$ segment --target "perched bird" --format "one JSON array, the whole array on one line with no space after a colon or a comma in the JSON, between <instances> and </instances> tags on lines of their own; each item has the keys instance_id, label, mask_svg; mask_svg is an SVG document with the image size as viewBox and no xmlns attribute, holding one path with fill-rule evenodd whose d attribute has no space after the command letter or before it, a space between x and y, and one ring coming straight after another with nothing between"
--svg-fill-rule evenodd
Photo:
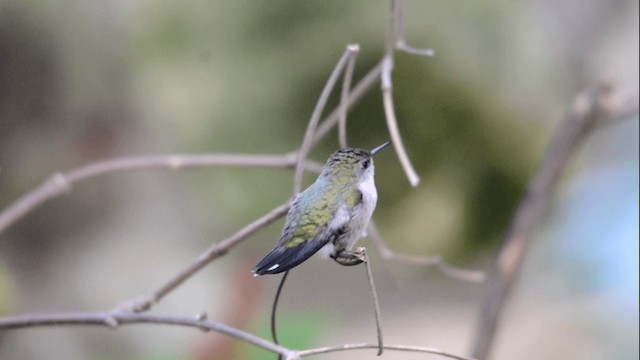
<instances>
[{"instance_id":1,"label":"perched bird","mask_svg":"<svg viewBox=\"0 0 640 360\"><path fill-rule=\"evenodd\" d=\"M363 263L363 254L351 250L357 240L363 237L377 202L377 193L374 181L374 172L373 155L391 143L387 142L370 151L354 148L347 148L336 151L330 156L317 180L308 188L297 196L289 210L282 234L275 248L258 263L253 270L255 275L274 274L286 271L300 264L319 251L322 257L330 257L340 264L347 266Z\"/></svg>"}]
</instances>

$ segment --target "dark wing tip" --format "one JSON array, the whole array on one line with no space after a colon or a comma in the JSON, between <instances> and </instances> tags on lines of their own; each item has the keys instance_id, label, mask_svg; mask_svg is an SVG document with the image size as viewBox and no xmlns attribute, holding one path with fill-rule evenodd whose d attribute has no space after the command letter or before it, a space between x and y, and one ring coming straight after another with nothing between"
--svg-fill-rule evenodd
<instances>
[{"instance_id":1,"label":"dark wing tip","mask_svg":"<svg viewBox=\"0 0 640 360\"><path fill-rule=\"evenodd\" d=\"M276 274L283 272L292 268L304 261L307 258L301 259L297 255L295 249L286 249L276 248L261 260L252 270L255 275Z\"/></svg>"},{"instance_id":2,"label":"dark wing tip","mask_svg":"<svg viewBox=\"0 0 640 360\"><path fill-rule=\"evenodd\" d=\"M268 274L277 274L289 270L298 265L306 260L326 244L326 242L308 241L293 248L287 248L277 247L268 254L256 265L252 271L256 276Z\"/></svg>"},{"instance_id":3,"label":"dark wing tip","mask_svg":"<svg viewBox=\"0 0 640 360\"><path fill-rule=\"evenodd\" d=\"M280 265L277 259L277 254L275 254L277 249L275 249L266 256L256 265L252 271L256 277L257 276L267 274L276 274L278 269Z\"/></svg>"}]
</instances>

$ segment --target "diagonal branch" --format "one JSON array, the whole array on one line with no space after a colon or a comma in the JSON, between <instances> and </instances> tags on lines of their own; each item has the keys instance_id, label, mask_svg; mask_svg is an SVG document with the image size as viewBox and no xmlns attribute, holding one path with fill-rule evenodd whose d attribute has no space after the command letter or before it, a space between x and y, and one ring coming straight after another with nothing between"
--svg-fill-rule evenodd
<instances>
[{"instance_id":1,"label":"diagonal branch","mask_svg":"<svg viewBox=\"0 0 640 360\"><path fill-rule=\"evenodd\" d=\"M381 63L378 63L357 83L349 94L347 102L348 108L352 108L380 79L381 69ZM312 146L314 146L322 140L333 128L339 122L339 108L337 108L331 112L319 126L313 139Z\"/></svg>"},{"instance_id":2,"label":"diagonal branch","mask_svg":"<svg viewBox=\"0 0 640 360\"><path fill-rule=\"evenodd\" d=\"M339 118L338 135L340 148L347 148L347 114L349 106L349 94L357 55L360 50L358 44L354 44L347 47L351 52L351 54L343 79L343 85L341 93L341 100L339 106Z\"/></svg>"},{"instance_id":3,"label":"diagonal branch","mask_svg":"<svg viewBox=\"0 0 640 360\"><path fill-rule=\"evenodd\" d=\"M298 153L298 160L295 171L293 190L293 196L297 195L301 190L304 165L309 152L314 144L313 140L317 125L334 86L337 81L340 74L350 58L356 53L352 47L348 46L333 70L317 102L307 127L302 144Z\"/></svg>"},{"instance_id":4,"label":"diagonal branch","mask_svg":"<svg viewBox=\"0 0 640 360\"><path fill-rule=\"evenodd\" d=\"M488 294L483 304L476 330L476 336L473 348L473 355L479 359L488 359L504 306L513 288L523 264L527 250L532 240L532 233L556 188L561 175L578 146L594 129L600 125L638 112L638 91L614 91L610 85L604 84L593 90L585 91L577 96L572 107L566 115L550 142L535 174L529 184L525 194L518 207L497 256L489 285Z\"/></svg>"},{"instance_id":5,"label":"diagonal branch","mask_svg":"<svg viewBox=\"0 0 640 360\"><path fill-rule=\"evenodd\" d=\"M148 310L168 294L201 269L214 260L225 254L233 247L276 220L285 215L289 208L290 202L282 204L243 228L228 238L211 246L194 261L172 277L164 284L150 294L135 300L127 302L119 306L119 309L140 312Z\"/></svg>"}]
</instances>

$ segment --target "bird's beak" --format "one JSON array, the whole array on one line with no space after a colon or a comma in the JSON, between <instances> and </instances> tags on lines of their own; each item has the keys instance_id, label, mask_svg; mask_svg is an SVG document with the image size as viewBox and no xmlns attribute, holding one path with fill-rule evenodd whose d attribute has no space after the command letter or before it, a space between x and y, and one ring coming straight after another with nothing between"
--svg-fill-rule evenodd
<instances>
[{"instance_id":1,"label":"bird's beak","mask_svg":"<svg viewBox=\"0 0 640 360\"><path fill-rule=\"evenodd\" d=\"M374 155L381 150L388 146L392 142L388 141L379 146L375 148L370 151L371 155Z\"/></svg>"}]
</instances>

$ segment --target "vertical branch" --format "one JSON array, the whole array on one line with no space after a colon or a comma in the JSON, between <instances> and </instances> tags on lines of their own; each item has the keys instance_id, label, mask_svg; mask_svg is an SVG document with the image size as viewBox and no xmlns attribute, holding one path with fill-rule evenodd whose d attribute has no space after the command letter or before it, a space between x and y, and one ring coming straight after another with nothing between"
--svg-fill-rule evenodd
<instances>
[{"instance_id":1,"label":"vertical branch","mask_svg":"<svg viewBox=\"0 0 640 360\"><path fill-rule=\"evenodd\" d=\"M476 337L473 347L473 357L482 360L487 359L490 353L504 305L508 299L522 267L534 228L547 205L565 167L580 143L602 121L627 115L631 111L637 112L638 106L637 98L629 100L628 94L613 91L609 86L603 85L592 91L584 92L577 96L571 109L565 117L551 140L535 174L529 184L524 197L521 201L501 246L491 276L488 293L481 310L479 323L476 328Z\"/></svg>"},{"instance_id":2,"label":"vertical branch","mask_svg":"<svg viewBox=\"0 0 640 360\"><path fill-rule=\"evenodd\" d=\"M372 295L372 299L374 307L374 312L376 324L378 345L378 356L382 355L384 348L383 336L382 331L379 302L374 282L369 258L365 248L363 247L359 249L361 249L365 259L364 263L368 280L369 287Z\"/></svg>"},{"instance_id":3,"label":"vertical branch","mask_svg":"<svg viewBox=\"0 0 640 360\"><path fill-rule=\"evenodd\" d=\"M356 58L359 51L359 46L355 44L347 46L347 50L350 51L350 58L344 76L341 97L341 101L339 107L339 123L338 132L339 144L341 148L347 148L347 142L346 126L347 122L347 113L349 105L349 96L355 63Z\"/></svg>"},{"instance_id":4,"label":"vertical branch","mask_svg":"<svg viewBox=\"0 0 640 360\"><path fill-rule=\"evenodd\" d=\"M382 61L381 84L383 99L383 103L388 130L398 158L409 181L412 186L417 186L420 180L409 159L400 135L394 108L392 89L392 80L391 76L394 64L394 55L395 43L397 36L397 22L400 18L401 0L391 0L392 7L389 16L385 54Z\"/></svg>"},{"instance_id":5,"label":"vertical branch","mask_svg":"<svg viewBox=\"0 0 640 360\"><path fill-rule=\"evenodd\" d=\"M300 192L302 184L302 180L304 169L304 164L308 154L313 144L314 134L321 115L332 90L339 76L351 55L351 51L347 48L341 57L331 74L318 100L308 124L303 141L298 154L298 160L295 172L293 191L294 196Z\"/></svg>"}]
</instances>

